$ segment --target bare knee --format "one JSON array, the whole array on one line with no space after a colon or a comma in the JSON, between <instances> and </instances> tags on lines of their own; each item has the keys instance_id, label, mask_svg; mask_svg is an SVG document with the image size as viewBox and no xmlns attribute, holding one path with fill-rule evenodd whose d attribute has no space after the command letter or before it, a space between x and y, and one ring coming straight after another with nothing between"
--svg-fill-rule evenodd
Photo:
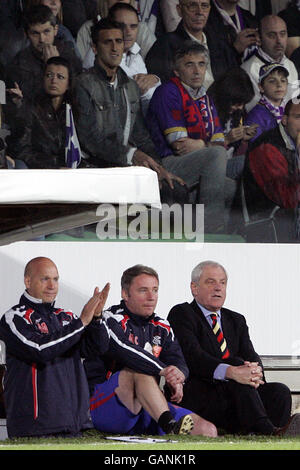
<instances>
[{"instance_id":1,"label":"bare knee","mask_svg":"<svg viewBox=\"0 0 300 470\"><path fill-rule=\"evenodd\" d=\"M119 380L118 387L114 390L117 396L123 405L127 408L134 414L138 414L141 409L141 405L136 397L135 386L135 373L129 369L125 369L120 372L119 376Z\"/></svg>"},{"instance_id":2,"label":"bare knee","mask_svg":"<svg viewBox=\"0 0 300 470\"><path fill-rule=\"evenodd\" d=\"M191 434L196 435L201 435L214 438L218 436L217 429L214 424L208 421L196 414L192 413L191 415L193 419L194 423L194 427Z\"/></svg>"}]
</instances>

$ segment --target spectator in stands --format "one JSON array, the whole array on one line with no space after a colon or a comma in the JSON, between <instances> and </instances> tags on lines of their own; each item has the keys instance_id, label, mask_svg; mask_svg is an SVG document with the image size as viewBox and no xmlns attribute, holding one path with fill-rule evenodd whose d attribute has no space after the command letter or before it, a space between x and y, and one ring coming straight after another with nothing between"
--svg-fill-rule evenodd
<instances>
[{"instance_id":1,"label":"spectator in stands","mask_svg":"<svg viewBox=\"0 0 300 470\"><path fill-rule=\"evenodd\" d=\"M247 116L245 124L248 125L253 125L254 123L258 125L255 136L251 139L252 141L256 139L264 132L277 126L280 122L282 118L284 110L284 99L287 92L288 80L287 82L288 72L284 66L275 63L273 64L266 64L261 67L259 75L259 88L261 92L261 98L255 107L251 110Z\"/></svg>"},{"instance_id":2,"label":"spectator in stands","mask_svg":"<svg viewBox=\"0 0 300 470\"><path fill-rule=\"evenodd\" d=\"M33 102L24 101L18 112L16 123L12 131L11 136L7 138L9 154L23 160L29 168L59 168L76 167L80 164L81 154L79 145L76 141L76 132L72 109L74 110L72 91L72 70L67 60L59 56L48 59L44 73L43 91L36 96ZM73 135L70 134L71 121L73 125ZM73 136L73 147L69 141Z\"/></svg>"},{"instance_id":3,"label":"spectator in stands","mask_svg":"<svg viewBox=\"0 0 300 470\"><path fill-rule=\"evenodd\" d=\"M125 3L116 3L109 11L109 17L124 26L124 51L122 60L120 66L127 74L127 75L135 80L139 87L141 94L141 101L143 113L146 114L149 102L155 90L160 84L160 79L156 76L148 73L143 59L140 53L140 48L136 41L139 22L137 11L130 5Z\"/></svg>"},{"instance_id":4,"label":"spectator in stands","mask_svg":"<svg viewBox=\"0 0 300 470\"><path fill-rule=\"evenodd\" d=\"M94 52L92 47L91 32L92 26L98 22L102 18L107 18L109 9L119 0L98 0L98 10L93 20L90 20L84 23L80 29L77 36L77 45L85 68L88 68L94 64ZM157 38L151 30L150 30L145 22L140 21L139 24L136 41L141 48L140 53L144 59L147 53ZM135 8L135 0L121 0L121 2L129 4Z\"/></svg>"},{"instance_id":5,"label":"spectator in stands","mask_svg":"<svg viewBox=\"0 0 300 470\"><path fill-rule=\"evenodd\" d=\"M227 72L212 84L208 91L208 95L212 97L217 110L221 125L224 129L225 143L227 150L228 159L227 166L227 176L235 179L241 176L243 170L245 157L249 141L255 133L257 125L253 124L250 128L245 125L246 112L245 109L246 104L253 98L254 92L251 80L246 72L239 67L236 67Z\"/></svg>"},{"instance_id":6,"label":"spectator in stands","mask_svg":"<svg viewBox=\"0 0 300 470\"><path fill-rule=\"evenodd\" d=\"M45 63L50 57L59 56L63 57L68 60L73 70L74 74L78 74L82 70L82 65L74 50L72 43L56 39L58 29L57 20L50 8L44 5L38 5L27 11L24 20L24 25L26 33L30 41L30 45L19 52L8 67L6 77L6 86L27 100L33 100L36 94L42 90Z\"/></svg>"},{"instance_id":7,"label":"spectator in stands","mask_svg":"<svg viewBox=\"0 0 300 470\"><path fill-rule=\"evenodd\" d=\"M241 63L243 59L256 49L259 39L258 33L257 31L258 23L256 19L248 10L241 8L238 4L238 0L212 0L211 9L206 26L206 31L210 33L211 40L217 44L223 41L227 43L236 59L236 63Z\"/></svg>"},{"instance_id":8,"label":"spectator in stands","mask_svg":"<svg viewBox=\"0 0 300 470\"><path fill-rule=\"evenodd\" d=\"M300 124L300 102L298 96L297 100L290 100L286 105L281 122L274 128L264 133L253 143L246 159L244 177L245 196L249 214L253 216L270 214L271 210L278 206L281 210L276 218L278 231L278 242L299 242L300 232L299 201L300 203L299 168Z\"/></svg>"},{"instance_id":9,"label":"spectator in stands","mask_svg":"<svg viewBox=\"0 0 300 470\"><path fill-rule=\"evenodd\" d=\"M289 71L289 84L286 98L287 100L293 96L297 96L297 92L299 88L298 81L298 74L295 66L292 61L287 58L285 54L287 43L287 31L285 22L277 16L273 15L268 15L261 20L259 29L261 41L261 45L252 57L251 57L242 64L242 68L248 73L252 81L255 93L255 97L253 99L246 107L247 111L250 111L260 99L260 91L258 86L259 76L259 72L262 65L276 62L284 66Z\"/></svg>"},{"instance_id":10,"label":"spectator in stands","mask_svg":"<svg viewBox=\"0 0 300 470\"><path fill-rule=\"evenodd\" d=\"M204 46L194 41L185 41L180 49L176 51L174 59L174 77L157 89L151 101L147 118L148 126L158 151L164 157L174 154L180 156L195 150L202 150L208 143L224 145L224 136L214 104L209 98L203 85L203 81L208 60L208 51Z\"/></svg>"},{"instance_id":11,"label":"spectator in stands","mask_svg":"<svg viewBox=\"0 0 300 470\"><path fill-rule=\"evenodd\" d=\"M224 225L224 201L226 195L229 200L229 206L232 201L235 186L232 180L226 180L223 172L227 162L223 130L213 103L202 86L208 60L208 52L204 46L194 41L186 41L175 54L174 61L174 77L157 88L150 103L147 121L151 136L159 154L164 157L165 164L183 165L193 170L193 166L188 161L195 155L201 162L200 202L206 205L208 201L214 199L214 203L205 209L205 219L207 227L212 224L212 219L218 224ZM214 163L212 156L219 162L219 166ZM211 165L215 165L214 169Z\"/></svg>"},{"instance_id":12,"label":"spectator in stands","mask_svg":"<svg viewBox=\"0 0 300 470\"><path fill-rule=\"evenodd\" d=\"M287 33L288 37L287 42L286 55L290 58L292 54L300 45L300 6L298 0L290 0L286 8L278 12L278 16L282 18L285 22L287 27Z\"/></svg>"},{"instance_id":13,"label":"spectator in stands","mask_svg":"<svg viewBox=\"0 0 300 470\"><path fill-rule=\"evenodd\" d=\"M75 49L77 48L75 40L73 36L67 27L63 23L62 7L61 0L28 0L27 3L27 7L29 8L33 6L42 4L48 6L51 10L54 15L57 19L58 30L57 33L56 38L59 39L72 42ZM78 54L79 56L79 51Z\"/></svg>"}]
</instances>

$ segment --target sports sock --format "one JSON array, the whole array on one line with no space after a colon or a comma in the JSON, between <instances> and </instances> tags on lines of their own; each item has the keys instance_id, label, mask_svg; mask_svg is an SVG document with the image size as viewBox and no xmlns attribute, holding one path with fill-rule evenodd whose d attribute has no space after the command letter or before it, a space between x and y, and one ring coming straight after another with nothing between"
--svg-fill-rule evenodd
<instances>
[{"instance_id":1,"label":"sports sock","mask_svg":"<svg viewBox=\"0 0 300 470\"><path fill-rule=\"evenodd\" d=\"M164 411L160 416L158 420L158 424L164 432L168 434L173 427L176 422L173 417L170 411Z\"/></svg>"}]
</instances>

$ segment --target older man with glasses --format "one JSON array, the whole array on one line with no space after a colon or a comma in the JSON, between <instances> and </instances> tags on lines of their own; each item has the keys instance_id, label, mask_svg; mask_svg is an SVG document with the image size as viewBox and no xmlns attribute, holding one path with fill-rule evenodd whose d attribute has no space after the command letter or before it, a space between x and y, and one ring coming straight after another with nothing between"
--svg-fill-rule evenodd
<instances>
[{"instance_id":1,"label":"older man with glasses","mask_svg":"<svg viewBox=\"0 0 300 470\"><path fill-rule=\"evenodd\" d=\"M168 81L173 74L173 63L172 59L175 51L180 47L183 41L188 40L194 40L205 46L209 50L210 60L208 64L204 82L206 90L213 81L221 75L228 69L239 64L236 57L228 43L223 40L217 40L205 29L211 12L211 0L179 0L177 10L181 20L175 31L166 33L158 38L146 56L146 64L148 72L158 75L163 82Z\"/></svg>"}]
</instances>

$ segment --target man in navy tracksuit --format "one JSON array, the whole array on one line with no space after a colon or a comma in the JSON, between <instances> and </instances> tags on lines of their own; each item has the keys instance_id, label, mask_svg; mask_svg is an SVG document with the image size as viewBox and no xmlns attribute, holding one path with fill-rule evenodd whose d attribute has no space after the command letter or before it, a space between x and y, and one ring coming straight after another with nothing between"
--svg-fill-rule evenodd
<instances>
[{"instance_id":1,"label":"man in navy tracksuit","mask_svg":"<svg viewBox=\"0 0 300 470\"><path fill-rule=\"evenodd\" d=\"M109 348L107 354L84 361L86 371L90 387L91 397L90 405L92 420L95 428L103 432L131 434L199 434L215 437L217 433L214 425L188 410L175 405L182 399L183 384L188 375L188 370L180 347L168 322L154 313L158 298L158 275L152 268L136 265L126 270L123 274L121 282L123 300L102 314L107 326L110 338ZM158 384L160 377L164 377L166 385L169 389L172 403L168 403Z\"/></svg>"},{"instance_id":2,"label":"man in navy tracksuit","mask_svg":"<svg viewBox=\"0 0 300 470\"><path fill-rule=\"evenodd\" d=\"M81 357L105 351L108 345L107 329L101 318L101 312L108 294L109 286L107 284L101 293L97 287L94 294L84 307L79 318L71 312L55 307L54 303L58 290L58 272L54 263L49 258L39 257L30 261L25 268L24 278L26 289L18 304L2 315L0 322L0 338L4 341L6 348L6 369L4 377L4 394L8 437L59 435L78 435L80 431L92 427L89 411L89 391Z\"/></svg>"}]
</instances>

